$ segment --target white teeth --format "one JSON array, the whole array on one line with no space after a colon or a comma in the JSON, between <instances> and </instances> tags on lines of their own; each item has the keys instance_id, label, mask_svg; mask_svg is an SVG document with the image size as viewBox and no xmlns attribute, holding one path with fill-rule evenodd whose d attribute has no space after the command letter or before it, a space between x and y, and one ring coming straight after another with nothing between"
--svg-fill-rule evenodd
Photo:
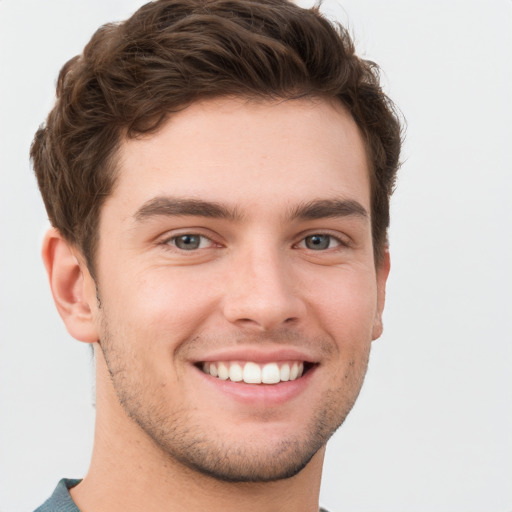
<instances>
[{"instance_id":1,"label":"white teeth","mask_svg":"<svg viewBox=\"0 0 512 512\"><path fill-rule=\"evenodd\" d=\"M234 382L239 382L243 380L243 372L242 368L239 364L235 363L230 365L229 372L229 379Z\"/></svg>"},{"instance_id":2,"label":"white teeth","mask_svg":"<svg viewBox=\"0 0 512 512\"><path fill-rule=\"evenodd\" d=\"M295 361L292 366L290 372L290 380L294 380L297 378L298 374L298 370L299 368L297 363Z\"/></svg>"},{"instance_id":3,"label":"white teeth","mask_svg":"<svg viewBox=\"0 0 512 512\"><path fill-rule=\"evenodd\" d=\"M289 364L285 364L281 367L280 372L280 380L282 381L286 381L290 380L290 368Z\"/></svg>"},{"instance_id":4,"label":"white teeth","mask_svg":"<svg viewBox=\"0 0 512 512\"><path fill-rule=\"evenodd\" d=\"M244 382L250 384L276 384L280 382L292 381L302 376L304 369L304 362L283 363L279 363L274 362L261 365L253 362L246 362L245 364L237 362L205 362L202 366L203 371L213 377L216 377L222 380L229 380L235 382Z\"/></svg>"},{"instance_id":5,"label":"white teeth","mask_svg":"<svg viewBox=\"0 0 512 512\"><path fill-rule=\"evenodd\" d=\"M262 381L262 372L260 368L256 363L249 362L245 364L243 372L243 378L244 382L252 384L260 384Z\"/></svg>"},{"instance_id":6,"label":"white teeth","mask_svg":"<svg viewBox=\"0 0 512 512\"><path fill-rule=\"evenodd\" d=\"M222 363L222 362L218 364L218 378L220 378L222 380L227 380L229 377L229 372L228 368L225 363ZM211 366L214 366L212 363Z\"/></svg>"},{"instance_id":7,"label":"white teeth","mask_svg":"<svg viewBox=\"0 0 512 512\"><path fill-rule=\"evenodd\" d=\"M278 365L275 363L271 363L263 366L262 373L262 378L261 376L262 383L269 384L274 384L280 382L280 371Z\"/></svg>"}]
</instances>

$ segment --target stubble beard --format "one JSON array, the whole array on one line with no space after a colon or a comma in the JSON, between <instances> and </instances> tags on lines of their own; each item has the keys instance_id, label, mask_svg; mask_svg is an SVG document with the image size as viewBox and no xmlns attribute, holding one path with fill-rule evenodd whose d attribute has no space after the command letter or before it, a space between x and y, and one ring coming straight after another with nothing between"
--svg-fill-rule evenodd
<instances>
[{"instance_id":1,"label":"stubble beard","mask_svg":"<svg viewBox=\"0 0 512 512\"><path fill-rule=\"evenodd\" d=\"M159 401L155 392L156 384L137 365L137 358L135 354L120 353L107 325L103 322L103 334L100 345L117 398L128 417L136 424L170 462L220 481L254 483L277 481L295 476L302 470L342 424L352 408L361 388L367 368L369 351L358 362L352 361L336 387L332 387L324 393L322 402L316 405L315 410L309 413L309 424L302 430L303 434L266 444L263 450L260 442L254 446L250 439L246 439L243 444L234 444L232 440L215 438L208 425L196 423L187 407L169 412L163 399ZM340 392L343 381L353 392Z\"/></svg>"}]
</instances>

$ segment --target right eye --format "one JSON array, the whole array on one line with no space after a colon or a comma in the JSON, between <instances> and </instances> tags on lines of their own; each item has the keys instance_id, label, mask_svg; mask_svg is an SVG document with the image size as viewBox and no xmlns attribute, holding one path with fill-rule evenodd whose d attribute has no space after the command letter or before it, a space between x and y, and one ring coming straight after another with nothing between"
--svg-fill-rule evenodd
<instances>
[{"instance_id":1,"label":"right eye","mask_svg":"<svg viewBox=\"0 0 512 512\"><path fill-rule=\"evenodd\" d=\"M181 235L174 236L165 241L165 244L173 246L181 250L188 251L192 251L212 246L213 242L208 238L202 235L190 233L180 234Z\"/></svg>"}]
</instances>

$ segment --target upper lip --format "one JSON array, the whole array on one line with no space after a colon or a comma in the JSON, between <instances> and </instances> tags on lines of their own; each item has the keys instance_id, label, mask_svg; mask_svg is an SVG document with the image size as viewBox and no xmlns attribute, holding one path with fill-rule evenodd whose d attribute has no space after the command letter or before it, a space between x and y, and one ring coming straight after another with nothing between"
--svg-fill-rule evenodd
<instances>
[{"instance_id":1,"label":"upper lip","mask_svg":"<svg viewBox=\"0 0 512 512\"><path fill-rule=\"evenodd\" d=\"M220 349L214 351L194 360L194 363L204 362L231 361L249 361L261 364L284 361L300 361L312 363L317 363L319 358L306 351L291 347L267 348L250 346L252 347L240 347Z\"/></svg>"}]
</instances>

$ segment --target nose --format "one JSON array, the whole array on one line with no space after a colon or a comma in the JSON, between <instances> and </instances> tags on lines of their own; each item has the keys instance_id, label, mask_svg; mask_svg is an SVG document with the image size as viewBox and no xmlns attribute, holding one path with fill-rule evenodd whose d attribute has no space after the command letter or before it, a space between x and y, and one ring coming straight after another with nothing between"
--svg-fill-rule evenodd
<instances>
[{"instance_id":1,"label":"nose","mask_svg":"<svg viewBox=\"0 0 512 512\"><path fill-rule=\"evenodd\" d=\"M266 331L282 327L286 324L298 323L304 316L306 310L306 306L300 295L300 283L294 278L292 265L276 251L259 250L247 253L239 256L238 261L233 264L226 284L227 288L223 304L223 312L226 319L237 326L258 331Z\"/></svg>"}]
</instances>

